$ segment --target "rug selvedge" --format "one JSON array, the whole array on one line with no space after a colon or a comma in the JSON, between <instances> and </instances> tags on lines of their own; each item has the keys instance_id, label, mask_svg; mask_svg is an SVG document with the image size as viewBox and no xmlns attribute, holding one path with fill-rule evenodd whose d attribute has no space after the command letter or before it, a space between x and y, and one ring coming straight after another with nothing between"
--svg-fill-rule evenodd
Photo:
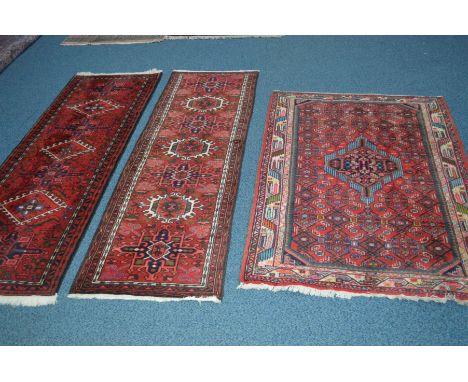
<instances>
[{"instance_id":1,"label":"rug selvedge","mask_svg":"<svg viewBox=\"0 0 468 382\"><path fill-rule=\"evenodd\" d=\"M468 220L466 156L446 104L442 97L424 97L274 92L271 100L249 234L241 276L243 287L275 288L313 294L335 296L367 295L443 301L453 299L464 303L468 298L467 279L466 275Z\"/></svg>"},{"instance_id":2,"label":"rug selvedge","mask_svg":"<svg viewBox=\"0 0 468 382\"><path fill-rule=\"evenodd\" d=\"M253 104L257 72L176 72L172 75L120 179L89 252L72 288L70 297L83 298L131 298L157 301L173 299L197 299L201 301L219 301L222 294L223 275L229 235L231 215L236 193L244 142Z\"/></svg>"}]
</instances>

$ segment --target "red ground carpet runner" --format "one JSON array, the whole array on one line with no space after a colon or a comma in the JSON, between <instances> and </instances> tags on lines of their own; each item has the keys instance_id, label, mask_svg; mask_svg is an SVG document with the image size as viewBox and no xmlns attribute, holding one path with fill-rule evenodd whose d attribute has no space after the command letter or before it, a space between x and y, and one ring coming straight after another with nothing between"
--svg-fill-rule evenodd
<instances>
[{"instance_id":1,"label":"red ground carpet runner","mask_svg":"<svg viewBox=\"0 0 468 382\"><path fill-rule=\"evenodd\" d=\"M121 298L163 300L184 298L217 301L221 298L224 267L229 235L231 216L236 193L244 142L253 104L257 72L174 72L161 98L120 179L89 253L72 288L71 298Z\"/></svg>"},{"instance_id":2,"label":"red ground carpet runner","mask_svg":"<svg viewBox=\"0 0 468 382\"><path fill-rule=\"evenodd\" d=\"M0 303L24 305L39 305L54 302L60 281L69 260L101 194L111 172L159 79L161 73L153 71L147 73L106 75L79 74L73 77L53 103L0 168Z\"/></svg>"},{"instance_id":3,"label":"red ground carpet runner","mask_svg":"<svg viewBox=\"0 0 468 382\"><path fill-rule=\"evenodd\" d=\"M242 287L300 291L309 294L346 297L360 295L444 301L450 298L462 303L468 300L467 273L468 201L466 191L468 178L465 153L444 99L440 97L423 97L297 93L276 92L272 95L248 239L241 277Z\"/></svg>"}]
</instances>

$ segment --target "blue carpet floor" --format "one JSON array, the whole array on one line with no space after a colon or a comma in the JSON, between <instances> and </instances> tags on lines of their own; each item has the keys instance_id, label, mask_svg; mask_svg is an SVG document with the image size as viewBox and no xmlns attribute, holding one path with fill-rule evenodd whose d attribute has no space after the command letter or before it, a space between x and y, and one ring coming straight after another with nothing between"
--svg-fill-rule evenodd
<instances>
[{"instance_id":1,"label":"blue carpet floor","mask_svg":"<svg viewBox=\"0 0 468 382\"><path fill-rule=\"evenodd\" d=\"M0 344L140 344L176 345L283 344L296 345L397 344L418 345L423 344L468 345L468 308L451 302L446 304L392 300L381 298L356 298L349 300L314 297L287 292L274 293L266 291L237 290L239 275L268 100L272 90L430 95L442 95L446 97L464 142L468 145L468 38L430 37L291 37L261 39L170 41L154 44L67 47L59 46L64 37L41 38L0 75L0 161L4 160L75 72L83 71L104 72L123 72L140 71L156 68L164 70L163 77L138 125L64 278L56 305L36 308L0 307ZM170 302L74 300L66 297L68 291L87 250L120 173L169 77L171 69L211 70L259 69L260 73L253 116L247 140L237 204L235 211L225 279L225 294L221 304L190 302Z\"/></svg>"}]
</instances>

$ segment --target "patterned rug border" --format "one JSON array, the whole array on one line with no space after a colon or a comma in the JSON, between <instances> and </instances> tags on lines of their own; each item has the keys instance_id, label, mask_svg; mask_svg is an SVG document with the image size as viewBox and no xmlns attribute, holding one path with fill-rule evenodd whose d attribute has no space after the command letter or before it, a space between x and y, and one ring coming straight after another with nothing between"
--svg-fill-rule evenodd
<instances>
[{"instance_id":1,"label":"patterned rug border","mask_svg":"<svg viewBox=\"0 0 468 382\"><path fill-rule=\"evenodd\" d=\"M451 127L452 142L460 148L461 154L460 160L464 163L465 175L468 168L468 161L465 148L444 96L389 95L376 93L333 93L273 90L271 94L268 106L259 163L257 167L257 173L251 211L241 267L239 289L260 289L274 291L286 291L297 292L308 295L313 295L325 297L338 297L342 298L363 297L377 297L406 300L442 302L453 301L461 305L468 306L468 300L457 298L450 292L446 292L444 297L435 296L409 295L398 293L373 293L353 291L330 287L325 287L294 281L285 281L285 285L280 285L264 280L246 280L247 266L249 259L249 253L254 227L256 214L255 209L257 202L264 163L266 150L269 142L270 127L274 113L273 106L277 101L279 97L299 97L303 95L310 97L315 96L318 100L327 101L326 97L343 96L343 101L353 101L353 97L357 97L362 101L366 97L379 98L375 101L387 102L392 100L405 99L421 101L439 100L447 121L447 125ZM433 278L436 276L409 273L404 273L405 277ZM466 282L466 277L457 277L439 276L444 280L453 282L459 279ZM333 269L333 266L318 266L317 269ZM364 272L375 273L375 270L361 270ZM384 272L390 276L394 275L390 272ZM401 277L402 274L393 274Z\"/></svg>"}]
</instances>

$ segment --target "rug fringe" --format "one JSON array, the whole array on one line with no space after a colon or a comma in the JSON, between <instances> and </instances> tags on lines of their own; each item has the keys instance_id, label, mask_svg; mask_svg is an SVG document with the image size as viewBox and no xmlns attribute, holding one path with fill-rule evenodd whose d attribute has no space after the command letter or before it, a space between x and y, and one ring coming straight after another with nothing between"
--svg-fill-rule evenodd
<instances>
[{"instance_id":1,"label":"rug fringe","mask_svg":"<svg viewBox=\"0 0 468 382\"><path fill-rule=\"evenodd\" d=\"M35 307L39 306L52 305L56 304L57 298L57 294L50 296L31 295L29 296L0 296L0 305L22 306L29 307Z\"/></svg>"},{"instance_id":2,"label":"rug fringe","mask_svg":"<svg viewBox=\"0 0 468 382\"><path fill-rule=\"evenodd\" d=\"M461 305L468 306L468 301L462 300L458 300L452 297L447 297L443 298L435 297L413 296L401 295L375 294L370 294L358 293L343 291L325 290L309 287L297 285L278 286L274 286L266 284L260 284L240 283L236 289L248 289L267 290L275 292L285 291L302 293L302 294L322 297L333 298L337 297L344 299L350 299L354 297L372 297L405 300L432 302L445 303L448 301L453 301Z\"/></svg>"},{"instance_id":3,"label":"rug fringe","mask_svg":"<svg viewBox=\"0 0 468 382\"><path fill-rule=\"evenodd\" d=\"M100 73L84 72L80 72L76 73L76 75L85 76L93 76L112 75L132 75L147 74L151 74L162 73L162 70L159 70L154 68L146 71L138 72L131 72L111 73Z\"/></svg>"},{"instance_id":4,"label":"rug fringe","mask_svg":"<svg viewBox=\"0 0 468 382\"><path fill-rule=\"evenodd\" d=\"M166 35L163 40L182 40L187 39L185 40L208 39L232 39L255 38L280 38L284 35L219 35L221 36L213 35L195 35L191 36L185 35L177 36L179 35Z\"/></svg>"},{"instance_id":5,"label":"rug fringe","mask_svg":"<svg viewBox=\"0 0 468 382\"><path fill-rule=\"evenodd\" d=\"M127 295L100 294L78 294L74 293L68 295L67 298L78 299L91 299L114 300L136 300L149 301L160 302L183 301L189 301L208 302L221 303L221 300L215 296L201 297L197 297L191 296L178 298L166 297L145 296Z\"/></svg>"},{"instance_id":6,"label":"rug fringe","mask_svg":"<svg viewBox=\"0 0 468 382\"><path fill-rule=\"evenodd\" d=\"M250 72L258 73L261 71L259 70L234 70L218 71L220 70L212 71L208 71L202 70L204 71L188 70L173 70L173 72L185 73L189 72L187 73L252 73Z\"/></svg>"},{"instance_id":7,"label":"rug fringe","mask_svg":"<svg viewBox=\"0 0 468 382\"><path fill-rule=\"evenodd\" d=\"M140 40L124 39L120 40L116 39L112 40L94 41L92 38L87 40L77 41L65 39L60 45L63 46L89 46L112 45L124 45L141 44L145 44L158 43L164 41L164 36L153 36L155 37Z\"/></svg>"}]
</instances>

